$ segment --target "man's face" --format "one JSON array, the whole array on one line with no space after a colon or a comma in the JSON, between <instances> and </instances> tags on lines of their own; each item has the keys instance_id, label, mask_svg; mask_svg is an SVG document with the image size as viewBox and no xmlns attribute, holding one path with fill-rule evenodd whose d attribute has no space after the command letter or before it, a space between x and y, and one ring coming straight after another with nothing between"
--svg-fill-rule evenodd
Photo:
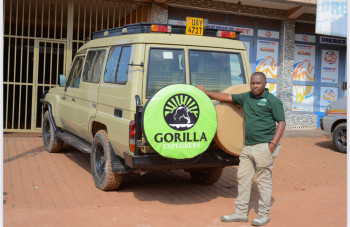
<instances>
[{"instance_id":1,"label":"man's face","mask_svg":"<svg viewBox=\"0 0 350 227\"><path fill-rule=\"evenodd\" d=\"M251 78L250 86L251 90L256 98L257 97L258 97L264 93L266 84L267 83L263 76L262 76L258 74L254 74Z\"/></svg>"}]
</instances>

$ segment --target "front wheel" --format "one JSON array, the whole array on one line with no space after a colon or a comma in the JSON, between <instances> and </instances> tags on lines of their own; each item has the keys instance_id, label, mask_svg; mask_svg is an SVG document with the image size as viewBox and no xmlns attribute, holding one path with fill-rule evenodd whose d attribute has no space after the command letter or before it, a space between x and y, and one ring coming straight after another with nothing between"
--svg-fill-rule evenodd
<instances>
[{"instance_id":1,"label":"front wheel","mask_svg":"<svg viewBox=\"0 0 350 227\"><path fill-rule=\"evenodd\" d=\"M192 179L195 183L203 185L210 185L216 183L220 178L222 174L223 170L223 168L221 167L212 167L210 168L206 168L195 170L191 170L189 171Z\"/></svg>"},{"instance_id":2,"label":"front wheel","mask_svg":"<svg viewBox=\"0 0 350 227\"><path fill-rule=\"evenodd\" d=\"M105 130L99 130L94 137L92 146L91 161L91 170L95 185L98 189L105 191L118 189L122 181L123 175L121 174L117 174L113 173L112 169L111 156L111 152L108 134Z\"/></svg>"},{"instance_id":3,"label":"front wheel","mask_svg":"<svg viewBox=\"0 0 350 227\"><path fill-rule=\"evenodd\" d=\"M55 138L55 134L53 128L53 126L49 118L49 111L46 111L43 118L42 127L42 133L44 145L45 149L50 153L56 153L62 150L64 142L64 141Z\"/></svg>"},{"instance_id":4,"label":"front wheel","mask_svg":"<svg viewBox=\"0 0 350 227\"><path fill-rule=\"evenodd\" d=\"M333 137L333 142L334 144L340 152L345 153L347 152L347 128L346 123L342 123L338 125L337 125L335 129L334 128Z\"/></svg>"}]
</instances>

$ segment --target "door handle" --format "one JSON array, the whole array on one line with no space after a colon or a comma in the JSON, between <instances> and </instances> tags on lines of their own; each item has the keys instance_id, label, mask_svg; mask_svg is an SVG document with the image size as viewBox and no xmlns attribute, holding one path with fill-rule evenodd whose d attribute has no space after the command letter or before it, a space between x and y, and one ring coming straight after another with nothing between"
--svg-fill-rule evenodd
<instances>
[{"instance_id":1,"label":"door handle","mask_svg":"<svg viewBox=\"0 0 350 227\"><path fill-rule=\"evenodd\" d=\"M75 98L73 96L72 101L75 102Z\"/></svg>"}]
</instances>

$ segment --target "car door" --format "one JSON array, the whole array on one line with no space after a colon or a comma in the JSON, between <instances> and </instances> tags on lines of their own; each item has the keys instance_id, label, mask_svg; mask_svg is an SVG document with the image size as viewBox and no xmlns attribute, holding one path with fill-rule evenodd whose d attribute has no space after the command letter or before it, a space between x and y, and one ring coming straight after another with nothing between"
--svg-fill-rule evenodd
<instances>
[{"instance_id":1,"label":"car door","mask_svg":"<svg viewBox=\"0 0 350 227\"><path fill-rule=\"evenodd\" d=\"M77 123L76 125L77 115L75 101L75 97L76 93L79 88L82 71L84 61L84 57L82 54L81 56L77 56L74 60L68 79L63 96L59 104L59 108L60 118L62 122L64 129L69 132L74 134L77 130Z\"/></svg>"},{"instance_id":2,"label":"car door","mask_svg":"<svg viewBox=\"0 0 350 227\"><path fill-rule=\"evenodd\" d=\"M91 119L95 117L97 109L97 98L99 90L99 83L104 65L105 63L106 49L96 49L94 50L89 50L87 53L82 76L82 80L79 88L76 92L75 97L75 101L77 117L77 130L76 135L81 138L89 142L92 142L92 135L90 132L90 127Z\"/></svg>"}]
</instances>

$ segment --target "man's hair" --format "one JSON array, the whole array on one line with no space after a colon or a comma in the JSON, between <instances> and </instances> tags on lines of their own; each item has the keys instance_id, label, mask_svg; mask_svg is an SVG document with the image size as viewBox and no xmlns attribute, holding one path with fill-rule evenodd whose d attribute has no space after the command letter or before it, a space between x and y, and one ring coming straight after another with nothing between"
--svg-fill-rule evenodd
<instances>
[{"instance_id":1,"label":"man's hair","mask_svg":"<svg viewBox=\"0 0 350 227\"><path fill-rule=\"evenodd\" d=\"M262 72L254 72L251 77L251 78L255 75L259 75L263 77L266 82L266 75Z\"/></svg>"}]
</instances>

